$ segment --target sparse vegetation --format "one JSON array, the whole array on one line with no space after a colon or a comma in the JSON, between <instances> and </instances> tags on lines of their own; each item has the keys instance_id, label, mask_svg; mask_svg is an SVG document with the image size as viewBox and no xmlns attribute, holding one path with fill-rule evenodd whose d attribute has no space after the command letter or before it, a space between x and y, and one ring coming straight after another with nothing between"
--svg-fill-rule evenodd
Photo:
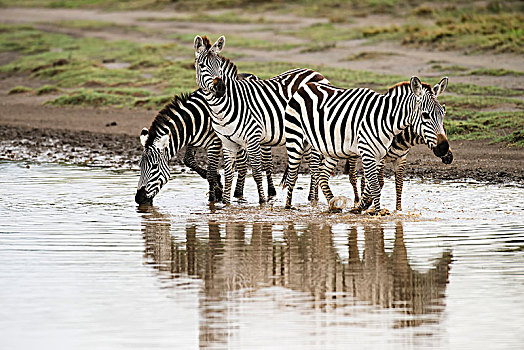
<instances>
[{"instance_id":1,"label":"sparse vegetation","mask_svg":"<svg viewBox=\"0 0 524 350\"><path fill-rule=\"evenodd\" d=\"M60 92L60 89L57 87L53 85L50 85L46 84L36 90L36 95L43 95L56 93Z\"/></svg>"},{"instance_id":2,"label":"sparse vegetation","mask_svg":"<svg viewBox=\"0 0 524 350\"><path fill-rule=\"evenodd\" d=\"M246 37L235 35L228 35L226 39L226 45L229 47L235 47L260 50L278 51L283 50L283 51L288 50L295 48L300 45L296 43L284 43L272 42L264 40L251 37ZM196 34L190 34L173 34L169 35L169 38L174 39L187 44L192 44ZM210 33L204 33L212 40L216 40L222 34Z\"/></svg>"},{"instance_id":3,"label":"sparse vegetation","mask_svg":"<svg viewBox=\"0 0 524 350\"><path fill-rule=\"evenodd\" d=\"M28 93L33 91L33 89L29 87L23 86L16 86L12 88L8 91L8 94L13 94Z\"/></svg>"},{"instance_id":4,"label":"sparse vegetation","mask_svg":"<svg viewBox=\"0 0 524 350\"><path fill-rule=\"evenodd\" d=\"M342 60L345 61L349 61L366 60L379 58L381 57L395 55L394 53L388 52L367 51L363 51L349 56Z\"/></svg>"}]
</instances>

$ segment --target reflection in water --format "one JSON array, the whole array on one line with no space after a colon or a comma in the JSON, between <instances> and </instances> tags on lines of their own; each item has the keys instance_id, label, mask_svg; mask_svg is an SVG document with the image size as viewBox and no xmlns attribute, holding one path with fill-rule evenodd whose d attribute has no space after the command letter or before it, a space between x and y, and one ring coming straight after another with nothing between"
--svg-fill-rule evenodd
<instances>
[{"instance_id":1,"label":"reflection in water","mask_svg":"<svg viewBox=\"0 0 524 350\"><path fill-rule=\"evenodd\" d=\"M204 347L225 343L237 327L234 307L230 301L236 297L251 297L261 288L276 286L299 292L303 295L297 300L286 300L286 304L300 308L315 309L329 314L331 310L341 308L345 314L357 314L357 309L362 310L362 306L370 307L369 311L380 309L394 309L393 328L414 327L426 323L437 323L444 308L444 299L452 257L450 252L443 252L429 270L422 272L414 270L410 265L404 240L402 222L396 222L393 250L386 253L384 241L384 228L381 224L367 223L347 227L347 257L342 258L334 239L332 227L326 224L311 223L303 226L286 223L280 225L266 222L260 223L230 222L223 224L211 221L204 227L199 224L187 224L185 228L185 241L176 241L171 234L170 217L151 209L143 214L143 234L146 244L146 257L158 270L168 272L172 278L192 276L204 281L200 300L200 345ZM357 238L360 226L363 226L363 243L359 244ZM360 324L366 326L365 318L361 318Z\"/></svg>"}]
</instances>

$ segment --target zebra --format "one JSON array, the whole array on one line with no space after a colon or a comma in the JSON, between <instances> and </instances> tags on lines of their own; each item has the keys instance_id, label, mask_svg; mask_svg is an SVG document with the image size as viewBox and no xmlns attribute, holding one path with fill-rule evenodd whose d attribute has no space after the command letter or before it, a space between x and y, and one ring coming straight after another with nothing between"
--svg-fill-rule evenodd
<instances>
[{"instance_id":1,"label":"zebra","mask_svg":"<svg viewBox=\"0 0 524 350\"><path fill-rule=\"evenodd\" d=\"M308 82L328 82L321 74L309 69L293 69L270 79L255 81L237 79L237 66L230 60L219 55L225 44L225 37L221 36L212 46L207 36L201 37L197 35L194 40L195 56L196 80L203 92L212 112L213 128L222 141L225 173L225 182L223 196L223 201L226 205L230 204L230 194L233 175L233 164L237 154L242 149L246 150L257 186L259 198L259 203L264 203L265 199L261 177L261 146L275 146L284 144L284 110L287 102L298 88ZM273 190L270 196L274 196L277 192ZM267 173L270 169L264 169Z\"/></svg>"},{"instance_id":2,"label":"zebra","mask_svg":"<svg viewBox=\"0 0 524 350\"><path fill-rule=\"evenodd\" d=\"M423 138L417 134L411 126L408 126L400 133L395 136L392 142L391 146L386 155L378 165L378 179L381 189L384 184L384 166L386 162L392 162L395 175L396 201L396 211L402 211L402 204L403 174L406 166L406 162L408 154L413 146L425 143ZM349 179L353 189L355 206L359 201L359 193L357 185L357 177L356 168L359 157L355 155L347 159L344 169L344 173L349 175ZM440 157L444 164L451 164L453 160L453 152L452 154L451 146L445 156ZM365 182L364 176L361 181L361 191L364 192ZM364 210L372 204L369 200L364 208Z\"/></svg>"},{"instance_id":3,"label":"zebra","mask_svg":"<svg viewBox=\"0 0 524 350\"><path fill-rule=\"evenodd\" d=\"M158 112L149 129L145 128L141 130L140 139L144 149L140 162L141 173L135 197L135 201L139 204L152 204L153 199L170 177L169 161L182 147L187 146L183 163L209 182L209 201L214 202L222 199L222 188L217 168L222 144L212 128L209 108L202 91L196 90L192 93L174 97L162 110ZM239 173L234 197L241 198L243 193L244 180L247 172L247 156L241 154L238 160ZM208 165L207 170L198 166L194 157L195 148L203 148L207 150ZM239 79L258 79L258 77L248 73L240 73ZM271 152L270 147L264 147L264 162L267 162L267 152Z\"/></svg>"},{"instance_id":4,"label":"zebra","mask_svg":"<svg viewBox=\"0 0 524 350\"><path fill-rule=\"evenodd\" d=\"M345 89L322 83L309 83L298 89L286 106L285 121L286 146L288 154L288 171L286 182L288 189L286 208L291 208L292 193L296 180L300 161L306 145L310 145L316 154L324 157L318 175L318 182L328 202L333 198L328 182L329 177L339 159L346 159L359 155L362 159L366 182L365 190L357 206L350 212L361 212L371 195L375 214L387 214L386 210L380 210L380 188L377 175L377 164L386 154L395 136L410 124L437 157L446 155L450 147L443 126L444 109L436 99L446 88L448 81L446 76L434 87L420 81L418 77L412 77L410 82L402 82L395 85L384 95L365 88Z\"/></svg>"}]
</instances>

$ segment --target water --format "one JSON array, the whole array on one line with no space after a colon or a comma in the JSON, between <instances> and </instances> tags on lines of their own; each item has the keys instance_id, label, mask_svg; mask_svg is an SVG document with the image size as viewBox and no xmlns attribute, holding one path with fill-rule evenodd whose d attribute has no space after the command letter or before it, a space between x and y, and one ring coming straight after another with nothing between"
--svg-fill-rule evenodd
<instances>
[{"instance_id":1,"label":"water","mask_svg":"<svg viewBox=\"0 0 524 350\"><path fill-rule=\"evenodd\" d=\"M516 185L490 185L471 182L433 182L409 181L405 184L404 213L380 219L345 214L327 215L325 203L313 208L307 202L307 178L301 178L295 198L297 211L283 211L284 192L272 204L259 208L252 178L247 180L247 203L235 203L231 209L206 204L206 183L192 174L178 174L160 193L153 208L137 210L133 200L138 173L48 164L31 164L29 169L21 162L0 162L0 343L4 349L70 349L167 348L292 349L381 348L518 349L524 341L524 189ZM344 177L332 180L334 193L349 195L350 187ZM394 191L391 179L384 190L383 205L394 208Z\"/></svg>"}]
</instances>

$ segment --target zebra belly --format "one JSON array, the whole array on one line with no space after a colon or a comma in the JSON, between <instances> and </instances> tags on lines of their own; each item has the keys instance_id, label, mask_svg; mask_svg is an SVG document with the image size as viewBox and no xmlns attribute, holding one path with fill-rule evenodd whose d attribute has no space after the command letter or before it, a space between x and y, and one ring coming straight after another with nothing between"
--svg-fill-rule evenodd
<instances>
[{"instance_id":1,"label":"zebra belly","mask_svg":"<svg viewBox=\"0 0 524 350\"><path fill-rule=\"evenodd\" d=\"M308 126L303 120L303 128L306 127L308 129L306 133L307 137L307 142L315 149L327 157L342 159L350 158L360 154L358 148L357 138L352 136L352 132L341 132L339 127L335 125L335 129L340 131L335 131L334 135L330 135L331 126L332 126L330 122L323 122L323 115L317 115L313 124L309 123ZM322 122L323 127L319 127Z\"/></svg>"}]
</instances>

